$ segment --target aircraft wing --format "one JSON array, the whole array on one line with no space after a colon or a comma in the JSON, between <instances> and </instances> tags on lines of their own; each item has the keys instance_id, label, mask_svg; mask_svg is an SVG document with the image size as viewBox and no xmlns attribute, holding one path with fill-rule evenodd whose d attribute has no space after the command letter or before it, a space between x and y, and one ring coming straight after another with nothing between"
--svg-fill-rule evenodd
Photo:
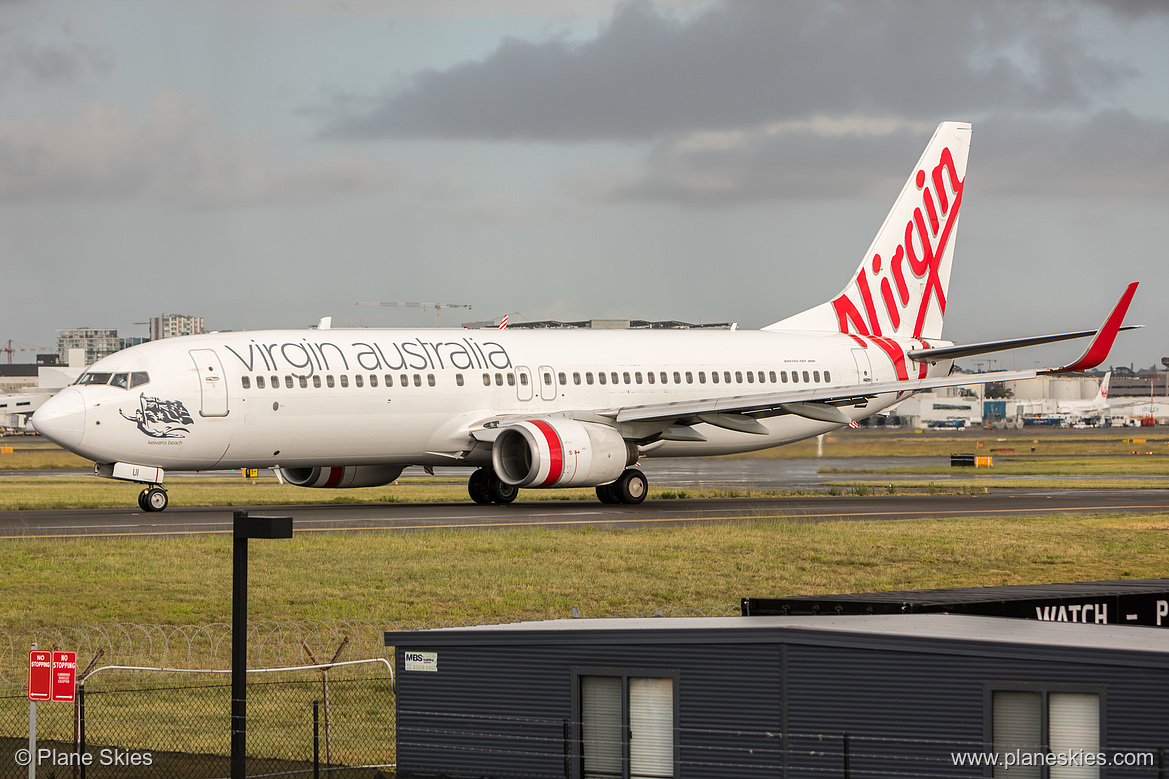
<instances>
[{"instance_id":1,"label":"aircraft wing","mask_svg":"<svg viewBox=\"0 0 1169 779\"><path fill-rule=\"evenodd\" d=\"M619 423L633 422L676 421L682 424L692 424L700 421L731 429L762 434L767 432L756 420L761 417L793 414L821 421L847 424L852 420L839 408L845 406L860 407L878 395L890 393L909 393L944 387L1030 379L1039 375L1078 372L1096 367L1105 360L1120 329L1130 329L1121 325L1138 285L1134 281L1127 288L1102 325L1097 330L971 345L910 351L907 356L919 362L985 353L1094 335L1093 340L1077 360L1061 367L1018 371L963 374L903 381L861 383L852 385L814 388L714 399L654 404L624 408L609 416Z\"/></svg>"}]
</instances>

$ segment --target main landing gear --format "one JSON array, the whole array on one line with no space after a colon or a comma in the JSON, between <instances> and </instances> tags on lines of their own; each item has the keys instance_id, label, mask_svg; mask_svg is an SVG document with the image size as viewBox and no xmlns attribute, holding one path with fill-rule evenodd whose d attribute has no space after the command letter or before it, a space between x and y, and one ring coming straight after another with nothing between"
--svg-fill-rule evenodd
<instances>
[{"instance_id":1,"label":"main landing gear","mask_svg":"<svg viewBox=\"0 0 1169 779\"><path fill-rule=\"evenodd\" d=\"M143 490L138 497L138 503L141 509L145 512L157 512L162 511L167 508L169 502L166 490L161 485L155 484Z\"/></svg>"},{"instance_id":2,"label":"main landing gear","mask_svg":"<svg viewBox=\"0 0 1169 779\"><path fill-rule=\"evenodd\" d=\"M636 505L644 501L648 491L648 483L646 477L639 469L629 468L613 483L596 487L596 493L599 500L606 504L623 504Z\"/></svg>"},{"instance_id":3,"label":"main landing gear","mask_svg":"<svg viewBox=\"0 0 1169 779\"><path fill-rule=\"evenodd\" d=\"M479 468L471 476L468 483L468 490L471 498L478 504L486 505L493 503L503 505L513 502L518 495L519 488L501 481L494 471L484 468Z\"/></svg>"}]
</instances>

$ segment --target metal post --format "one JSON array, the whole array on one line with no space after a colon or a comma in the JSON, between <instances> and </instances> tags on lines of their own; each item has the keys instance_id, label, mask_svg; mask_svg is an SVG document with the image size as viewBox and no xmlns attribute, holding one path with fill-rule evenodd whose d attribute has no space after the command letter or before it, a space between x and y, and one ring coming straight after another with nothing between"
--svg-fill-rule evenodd
<instances>
[{"instance_id":1,"label":"metal post","mask_svg":"<svg viewBox=\"0 0 1169 779\"><path fill-rule=\"evenodd\" d=\"M847 731L843 733L843 773L844 779L850 779L850 750L849 735Z\"/></svg>"},{"instance_id":2,"label":"metal post","mask_svg":"<svg viewBox=\"0 0 1169 779\"><path fill-rule=\"evenodd\" d=\"M313 775L314 779L319 779L320 771L319 746L319 701L314 700L313 705Z\"/></svg>"},{"instance_id":3,"label":"metal post","mask_svg":"<svg viewBox=\"0 0 1169 779\"><path fill-rule=\"evenodd\" d=\"M36 701L31 699L30 694L29 721L29 735L28 748L29 754L28 775L28 779L35 779L36 773L36 757L37 753L36 744L36 724L37 718L36 705ZM31 644L31 651L35 651L39 646L35 642Z\"/></svg>"},{"instance_id":4,"label":"metal post","mask_svg":"<svg viewBox=\"0 0 1169 779\"><path fill-rule=\"evenodd\" d=\"M292 517L250 517L247 511L235 510L233 514L232 652L231 763L231 779L244 779L246 775L246 716L247 580L247 570L248 538L292 538Z\"/></svg>"},{"instance_id":5,"label":"metal post","mask_svg":"<svg viewBox=\"0 0 1169 779\"><path fill-rule=\"evenodd\" d=\"M231 779L243 779L246 775L245 753L246 745L246 666L247 628L247 562L248 538L240 532L241 520L246 520L248 512L234 511L233 565L232 658L231 751Z\"/></svg>"},{"instance_id":6,"label":"metal post","mask_svg":"<svg viewBox=\"0 0 1169 779\"><path fill-rule=\"evenodd\" d=\"M86 754L85 716L85 689L84 680L78 685L78 754ZM80 761L80 779L86 779L86 765L84 761Z\"/></svg>"}]
</instances>

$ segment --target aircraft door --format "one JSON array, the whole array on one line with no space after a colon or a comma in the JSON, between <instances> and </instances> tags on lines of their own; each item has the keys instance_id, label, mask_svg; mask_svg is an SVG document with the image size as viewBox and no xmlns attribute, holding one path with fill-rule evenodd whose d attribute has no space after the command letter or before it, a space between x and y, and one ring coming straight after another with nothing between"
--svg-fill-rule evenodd
<instances>
[{"instance_id":1,"label":"aircraft door","mask_svg":"<svg viewBox=\"0 0 1169 779\"><path fill-rule=\"evenodd\" d=\"M871 364L868 355L867 350L863 349L855 348L851 350L858 373L858 382L872 382L873 378L871 368Z\"/></svg>"},{"instance_id":2,"label":"aircraft door","mask_svg":"<svg viewBox=\"0 0 1169 779\"><path fill-rule=\"evenodd\" d=\"M538 372L538 379L540 387L540 395L543 400L548 401L555 400L557 396L556 375L552 368L548 366L540 366Z\"/></svg>"},{"instance_id":3,"label":"aircraft door","mask_svg":"<svg viewBox=\"0 0 1169 779\"><path fill-rule=\"evenodd\" d=\"M220 360L216 352L211 349L198 349L189 351L199 377L201 397L200 415L204 417L224 417L228 415L228 388Z\"/></svg>"},{"instance_id":4,"label":"aircraft door","mask_svg":"<svg viewBox=\"0 0 1169 779\"><path fill-rule=\"evenodd\" d=\"M531 401L534 395L534 389L532 385L532 378L530 370L526 367L522 366L517 366L515 371L517 382L517 396L520 401Z\"/></svg>"}]
</instances>

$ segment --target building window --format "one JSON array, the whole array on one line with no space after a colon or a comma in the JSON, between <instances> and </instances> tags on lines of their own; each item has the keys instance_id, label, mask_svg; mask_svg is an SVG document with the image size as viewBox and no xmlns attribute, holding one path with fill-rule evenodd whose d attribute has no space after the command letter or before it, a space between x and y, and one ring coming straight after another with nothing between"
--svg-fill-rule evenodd
<instances>
[{"instance_id":1,"label":"building window","mask_svg":"<svg viewBox=\"0 0 1169 779\"><path fill-rule=\"evenodd\" d=\"M595 777L630 779L645 777L668 779L676 775L675 746L676 712L673 676L657 677L648 676L585 674L575 676L579 681L579 721L581 725L581 774L588 779Z\"/></svg>"},{"instance_id":2,"label":"building window","mask_svg":"<svg viewBox=\"0 0 1169 779\"><path fill-rule=\"evenodd\" d=\"M1004 764L994 767L992 776L997 779L1095 779L1100 776L1099 766L1079 765L1061 765L1046 758L1048 754L1098 753L1100 749L1101 719L1101 701L1099 693L1043 689L991 690L991 738L996 754L1013 753L1017 764L1007 769Z\"/></svg>"}]
</instances>

